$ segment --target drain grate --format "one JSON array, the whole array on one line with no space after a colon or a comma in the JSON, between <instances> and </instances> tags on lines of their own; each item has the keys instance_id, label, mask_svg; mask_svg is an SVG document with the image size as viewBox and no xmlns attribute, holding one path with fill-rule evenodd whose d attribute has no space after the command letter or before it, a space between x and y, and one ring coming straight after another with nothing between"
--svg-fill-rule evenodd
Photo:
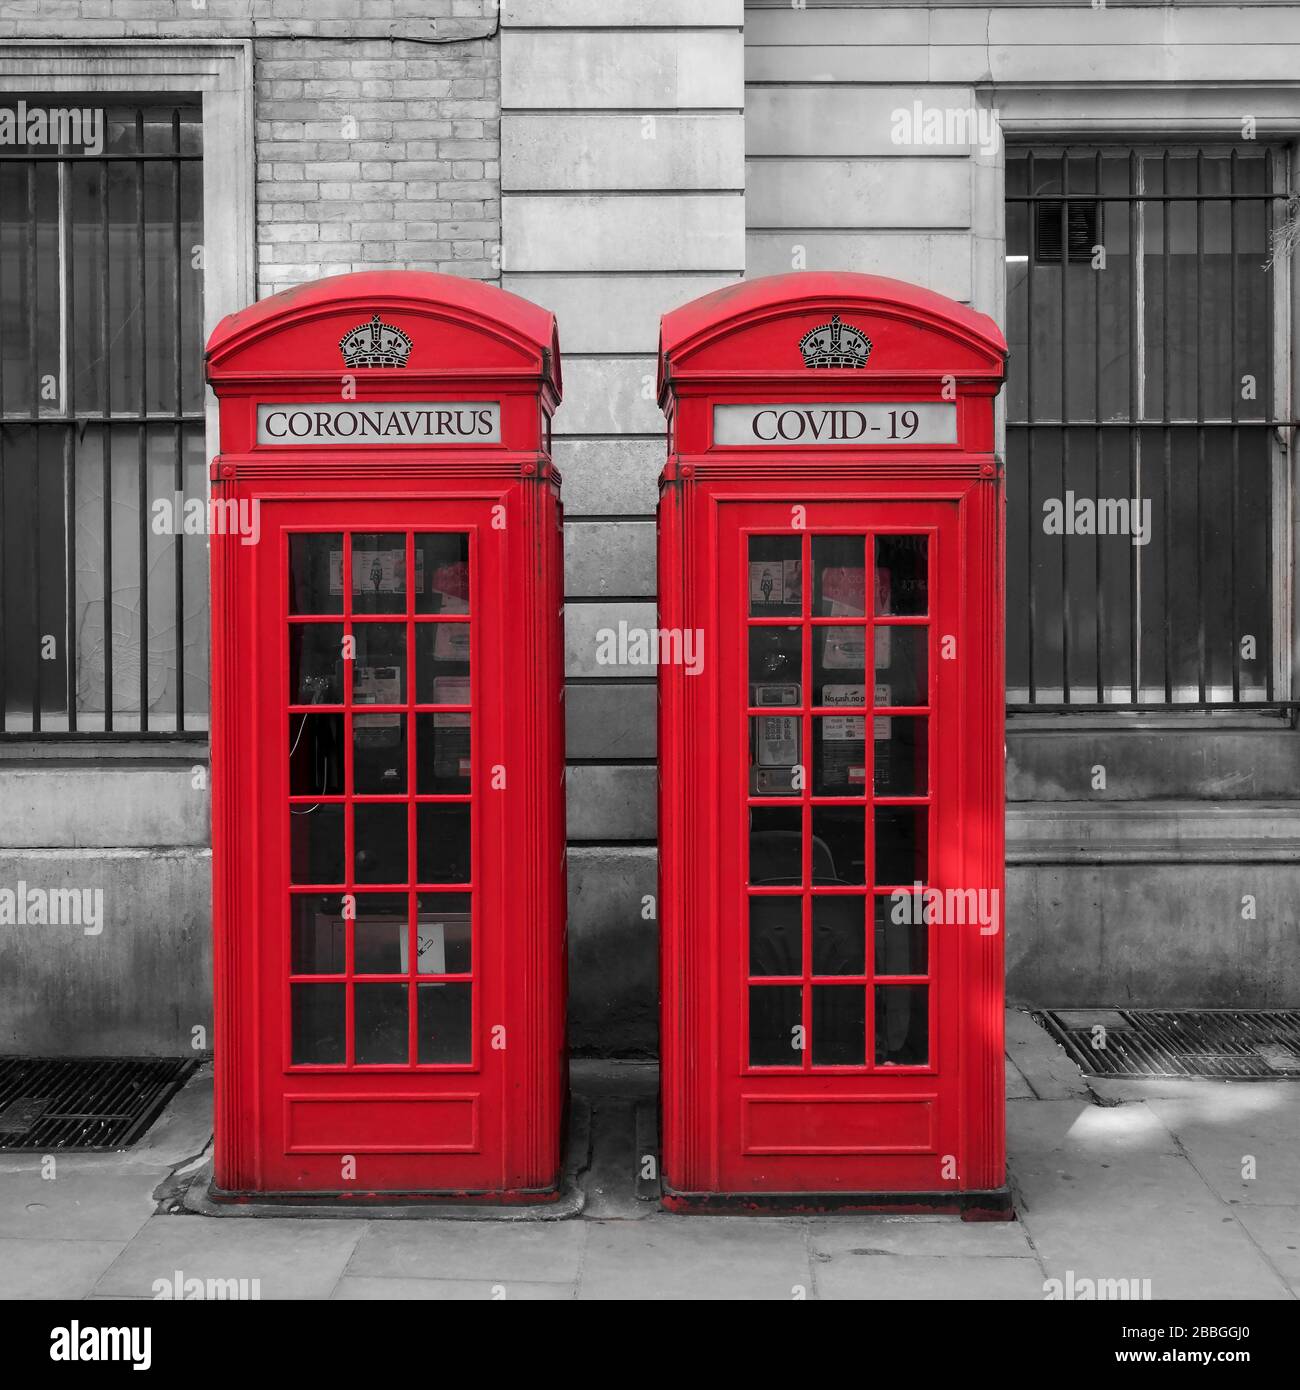
<instances>
[{"instance_id":1,"label":"drain grate","mask_svg":"<svg viewBox=\"0 0 1300 1390\"><path fill-rule=\"evenodd\" d=\"M130 1146L148 1129L173 1095L197 1068L197 1060L165 1058L49 1058L0 1058L0 1150L19 1151L79 1150L84 1151L118 1150Z\"/></svg>"},{"instance_id":2,"label":"drain grate","mask_svg":"<svg viewBox=\"0 0 1300 1390\"><path fill-rule=\"evenodd\" d=\"M1120 1010L1099 1008L1045 1011L1034 1015L1087 1075L1112 1078L1193 1077L1224 1079L1300 1079L1300 1011L1206 1010Z\"/></svg>"}]
</instances>

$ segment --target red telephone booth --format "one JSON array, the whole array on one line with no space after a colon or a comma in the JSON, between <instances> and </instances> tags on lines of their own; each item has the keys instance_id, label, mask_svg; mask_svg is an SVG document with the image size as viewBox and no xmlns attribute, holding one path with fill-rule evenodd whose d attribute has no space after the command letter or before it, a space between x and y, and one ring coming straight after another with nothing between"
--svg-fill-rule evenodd
<instances>
[{"instance_id":1,"label":"red telephone booth","mask_svg":"<svg viewBox=\"0 0 1300 1390\"><path fill-rule=\"evenodd\" d=\"M208 343L208 377L220 401L221 453L212 465L212 548L216 1139L216 1193L451 1196L524 1201L556 1195L564 1098L565 923L560 512L548 427L561 393L557 335L551 313L483 283L421 271L338 275L273 296L223 320Z\"/></svg>"},{"instance_id":2,"label":"red telephone booth","mask_svg":"<svg viewBox=\"0 0 1300 1390\"><path fill-rule=\"evenodd\" d=\"M803 273L740 282L663 316L659 392L670 430L659 512L663 1178L668 1206L679 1209L860 1207L1005 1215L1003 1042L1003 501L992 417L1007 348L993 321L937 294L897 281L859 274ZM692 666L671 660L675 645L704 656Z\"/></svg>"}]
</instances>

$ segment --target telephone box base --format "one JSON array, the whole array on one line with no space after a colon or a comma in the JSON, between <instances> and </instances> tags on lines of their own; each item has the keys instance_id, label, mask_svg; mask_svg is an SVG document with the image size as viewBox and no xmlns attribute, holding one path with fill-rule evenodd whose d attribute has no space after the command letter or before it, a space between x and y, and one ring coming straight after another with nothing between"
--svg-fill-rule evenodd
<instances>
[{"instance_id":1,"label":"telephone box base","mask_svg":"<svg viewBox=\"0 0 1300 1390\"><path fill-rule=\"evenodd\" d=\"M219 1188L210 1180L210 1173L198 1175L178 1204L185 1213L216 1217L330 1218L543 1221L565 1220L580 1215L585 1204L582 1192L567 1177L559 1186L544 1189L465 1193L433 1192L375 1192L295 1193L231 1192Z\"/></svg>"},{"instance_id":2,"label":"telephone box base","mask_svg":"<svg viewBox=\"0 0 1300 1390\"><path fill-rule=\"evenodd\" d=\"M1009 1187L981 1191L914 1193L825 1193L807 1192L785 1193L687 1193L665 1187L660 1202L667 1211L683 1214L723 1214L782 1215L832 1213L888 1213L896 1215L957 1214L964 1221L1011 1221L1017 1219Z\"/></svg>"}]
</instances>

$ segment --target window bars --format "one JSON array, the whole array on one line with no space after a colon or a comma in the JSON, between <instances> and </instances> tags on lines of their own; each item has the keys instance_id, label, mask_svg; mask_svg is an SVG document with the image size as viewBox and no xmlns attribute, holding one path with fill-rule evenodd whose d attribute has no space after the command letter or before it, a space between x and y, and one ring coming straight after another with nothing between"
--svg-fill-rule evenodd
<instances>
[{"instance_id":1,"label":"window bars","mask_svg":"<svg viewBox=\"0 0 1300 1390\"><path fill-rule=\"evenodd\" d=\"M1285 201L1283 166L1270 148L1074 146L1007 150L1008 393L1007 463L1008 527L1007 583L1008 697L1011 712L1283 707L1290 702L1286 667L1287 509L1276 402L1286 357L1275 311L1283 269L1268 269L1271 230Z\"/></svg>"},{"instance_id":2,"label":"window bars","mask_svg":"<svg viewBox=\"0 0 1300 1390\"><path fill-rule=\"evenodd\" d=\"M98 111L102 138L73 145L51 116L47 132L63 144L27 139L0 145L0 702L0 738L146 738L207 729L206 466L203 426L201 112L197 104L108 106ZM31 98L9 110L28 119L38 104Z\"/></svg>"}]
</instances>

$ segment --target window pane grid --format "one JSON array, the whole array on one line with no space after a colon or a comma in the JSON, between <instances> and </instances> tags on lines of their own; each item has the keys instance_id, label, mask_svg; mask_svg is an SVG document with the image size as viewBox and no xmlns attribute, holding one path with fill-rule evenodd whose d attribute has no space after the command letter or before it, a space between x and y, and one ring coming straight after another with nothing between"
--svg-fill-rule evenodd
<instances>
[{"instance_id":1,"label":"window pane grid","mask_svg":"<svg viewBox=\"0 0 1300 1390\"><path fill-rule=\"evenodd\" d=\"M331 720L311 733L345 730L340 749L324 750L339 768L322 775L321 748L314 748L310 774L321 782L337 777L337 790L290 788L291 817L336 807L341 818L342 856L336 882L305 882L292 864L291 907L323 892L352 907L335 926L344 947L332 970L296 968L302 961L289 960L291 1065L388 1070L473 1065L473 1000L477 988L476 887L469 854L473 793L469 783L473 698L470 642L453 638L441 661L457 670L462 702L429 705L429 720L456 719L454 727L418 723L416 630L427 621L415 608L435 605L452 610L467 639L471 620L469 534L395 529L385 531L292 532L288 541L290 674L287 708L292 759L308 720ZM440 732L455 735L447 760L465 791L426 791L425 739L436 743ZM303 703L298 697L309 690L330 695L329 703ZM321 634L313 647L295 646L297 631Z\"/></svg>"},{"instance_id":2,"label":"window pane grid","mask_svg":"<svg viewBox=\"0 0 1300 1390\"><path fill-rule=\"evenodd\" d=\"M19 146L0 151L0 507L4 560L0 573L0 738L138 738L207 729L206 548L174 508L177 496L205 505L207 493L202 401L202 269L189 252L202 244L201 119L197 105L107 107L105 148L97 155L72 148ZM159 504L171 510L157 531Z\"/></svg>"},{"instance_id":3,"label":"window pane grid","mask_svg":"<svg viewBox=\"0 0 1300 1390\"><path fill-rule=\"evenodd\" d=\"M1008 385L1008 693L1011 710L1212 708L1232 705L1276 708L1289 704L1274 632L1274 277L1266 268L1281 194L1274 187L1275 152L1267 148L1073 147L1007 151L1008 327L1012 349ZM1096 241L1065 258L1059 249L1070 228L1086 226ZM1058 215L1062 224L1045 251L1035 232Z\"/></svg>"},{"instance_id":4,"label":"window pane grid","mask_svg":"<svg viewBox=\"0 0 1300 1390\"><path fill-rule=\"evenodd\" d=\"M904 986L922 991L916 1008L925 1015L930 978L926 970L876 969L872 914L877 900L890 900L877 891L877 841L882 831L875 809L913 811L927 824L932 797L928 783L932 726L929 684L933 550L928 537L879 535L900 554L882 559L875 532L748 536L747 702L744 717L750 752L747 804L750 819L745 988L749 1068L767 1073L851 1073L929 1064L928 1022L919 1056L902 1060L876 1032L877 990L883 988L889 1027L909 1026L897 1006ZM877 784L879 741L906 715L922 719L923 782L915 796L884 793ZM895 706L880 674L896 679L876 634L921 629L926 676L910 673L923 700ZM846 740L848 765L836 758L832 775L851 781L842 795L817 784L819 761L830 776L825 747ZM928 881L928 830L910 848L921 881ZM920 566L900 556L918 541L925 554ZM827 662L843 666L846 680L828 679ZM841 702L825 703L810 696L832 690ZM904 616L890 613L891 604L918 609ZM860 632L858 649L839 635ZM876 680L867 680L866 659L873 662ZM898 846L890 846L889 867L896 866ZM916 660L914 648L897 654ZM775 605L780 617L763 613Z\"/></svg>"}]
</instances>

